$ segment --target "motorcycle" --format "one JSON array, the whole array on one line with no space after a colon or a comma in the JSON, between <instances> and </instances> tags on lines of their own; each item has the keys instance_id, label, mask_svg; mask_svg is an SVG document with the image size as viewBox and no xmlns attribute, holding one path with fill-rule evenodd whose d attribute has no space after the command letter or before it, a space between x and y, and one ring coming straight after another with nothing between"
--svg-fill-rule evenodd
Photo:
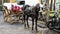
<instances>
[{"instance_id":1,"label":"motorcycle","mask_svg":"<svg viewBox=\"0 0 60 34\"><path fill-rule=\"evenodd\" d=\"M47 27L51 30L53 30L57 32L60 32L60 18L57 18L59 17L55 14L52 18L52 19L49 20L47 24Z\"/></svg>"}]
</instances>

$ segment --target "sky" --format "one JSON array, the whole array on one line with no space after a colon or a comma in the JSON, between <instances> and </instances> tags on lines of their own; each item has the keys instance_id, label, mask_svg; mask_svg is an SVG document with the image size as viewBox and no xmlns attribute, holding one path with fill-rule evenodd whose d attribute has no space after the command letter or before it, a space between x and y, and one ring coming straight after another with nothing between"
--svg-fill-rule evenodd
<instances>
[{"instance_id":1,"label":"sky","mask_svg":"<svg viewBox=\"0 0 60 34\"><path fill-rule=\"evenodd\" d=\"M31 5L35 5L39 2L36 0L25 0L25 3L30 5L33 6Z\"/></svg>"}]
</instances>

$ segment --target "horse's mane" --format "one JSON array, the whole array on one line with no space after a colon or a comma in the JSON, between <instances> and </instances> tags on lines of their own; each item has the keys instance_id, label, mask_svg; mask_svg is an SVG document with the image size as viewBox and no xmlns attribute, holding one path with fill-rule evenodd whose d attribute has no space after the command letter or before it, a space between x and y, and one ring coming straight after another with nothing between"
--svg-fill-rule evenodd
<instances>
[{"instance_id":1,"label":"horse's mane","mask_svg":"<svg viewBox=\"0 0 60 34\"><path fill-rule=\"evenodd\" d=\"M25 10L27 7L31 7L28 5L24 5L22 8L22 10Z\"/></svg>"},{"instance_id":2,"label":"horse's mane","mask_svg":"<svg viewBox=\"0 0 60 34\"><path fill-rule=\"evenodd\" d=\"M35 6L24 5L23 9L25 13L31 14L35 14L38 13L39 9L40 10L39 6L40 7L38 4ZM37 11L37 12L36 13L36 11Z\"/></svg>"}]
</instances>

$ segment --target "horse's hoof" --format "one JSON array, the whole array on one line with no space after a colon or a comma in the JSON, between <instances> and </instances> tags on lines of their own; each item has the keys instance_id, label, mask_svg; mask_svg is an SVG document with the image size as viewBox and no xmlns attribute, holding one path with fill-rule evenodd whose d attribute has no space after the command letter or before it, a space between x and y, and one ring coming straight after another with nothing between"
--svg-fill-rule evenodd
<instances>
[{"instance_id":1,"label":"horse's hoof","mask_svg":"<svg viewBox=\"0 0 60 34\"><path fill-rule=\"evenodd\" d=\"M4 19L4 22L7 22L7 19Z\"/></svg>"},{"instance_id":2,"label":"horse's hoof","mask_svg":"<svg viewBox=\"0 0 60 34\"><path fill-rule=\"evenodd\" d=\"M29 25L28 28L30 28Z\"/></svg>"},{"instance_id":3,"label":"horse's hoof","mask_svg":"<svg viewBox=\"0 0 60 34\"><path fill-rule=\"evenodd\" d=\"M26 25L24 25L24 28L26 28Z\"/></svg>"},{"instance_id":4,"label":"horse's hoof","mask_svg":"<svg viewBox=\"0 0 60 34\"><path fill-rule=\"evenodd\" d=\"M8 22L6 21L4 20L4 22Z\"/></svg>"},{"instance_id":5,"label":"horse's hoof","mask_svg":"<svg viewBox=\"0 0 60 34\"><path fill-rule=\"evenodd\" d=\"M25 26L24 29L27 29Z\"/></svg>"},{"instance_id":6,"label":"horse's hoof","mask_svg":"<svg viewBox=\"0 0 60 34\"><path fill-rule=\"evenodd\" d=\"M34 30L33 28L32 31Z\"/></svg>"},{"instance_id":7,"label":"horse's hoof","mask_svg":"<svg viewBox=\"0 0 60 34\"><path fill-rule=\"evenodd\" d=\"M34 30L30 30L33 32L34 32Z\"/></svg>"},{"instance_id":8,"label":"horse's hoof","mask_svg":"<svg viewBox=\"0 0 60 34\"><path fill-rule=\"evenodd\" d=\"M13 25L13 22L10 22L11 25Z\"/></svg>"},{"instance_id":9,"label":"horse's hoof","mask_svg":"<svg viewBox=\"0 0 60 34\"><path fill-rule=\"evenodd\" d=\"M35 33L38 33L40 31L35 30Z\"/></svg>"}]
</instances>

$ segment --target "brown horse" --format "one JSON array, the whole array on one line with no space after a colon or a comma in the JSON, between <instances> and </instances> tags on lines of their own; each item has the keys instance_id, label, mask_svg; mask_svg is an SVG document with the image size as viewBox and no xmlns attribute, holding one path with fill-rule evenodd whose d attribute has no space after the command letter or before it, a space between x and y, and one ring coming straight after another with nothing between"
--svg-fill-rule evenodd
<instances>
[{"instance_id":1,"label":"brown horse","mask_svg":"<svg viewBox=\"0 0 60 34\"><path fill-rule=\"evenodd\" d=\"M4 22L7 22L7 18L10 14L10 11L6 8L8 7L4 6L3 7L4 13L3 11L4 18Z\"/></svg>"}]
</instances>

